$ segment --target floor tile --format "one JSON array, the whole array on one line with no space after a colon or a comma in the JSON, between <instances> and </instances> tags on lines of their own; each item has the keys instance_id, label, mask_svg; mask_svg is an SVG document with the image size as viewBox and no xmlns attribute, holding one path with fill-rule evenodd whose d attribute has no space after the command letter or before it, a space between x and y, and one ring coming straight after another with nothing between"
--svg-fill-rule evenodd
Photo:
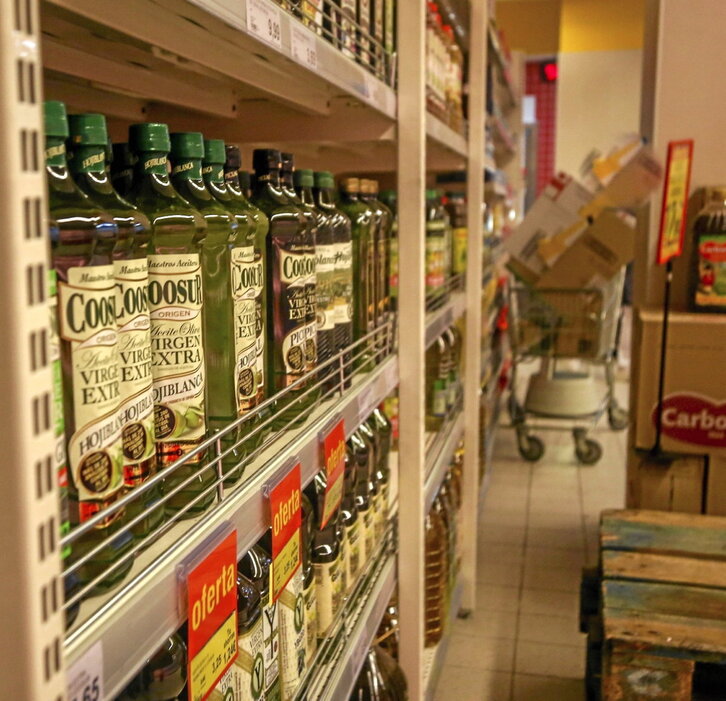
<instances>
[{"instance_id":1,"label":"floor tile","mask_svg":"<svg viewBox=\"0 0 726 701\"><path fill-rule=\"evenodd\" d=\"M524 588L521 593L520 612L528 614L561 615L571 617L579 616L579 591L563 591L533 588Z\"/></svg>"},{"instance_id":2,"label":"floor tile","mask_svg":"<svg viewBox=\"0 0 726 701\"><path fill-rule=\"evenodd\" d=\"M535 567L562 567L579 569L584 565L584 554L581 550L563 549L534 546L528 543L524 555L525 562L530 566Z\"/></svg>"},{"instance_id":3,"label":"floor tile","mask_svg":"<svg viewBox=\"0 0 726 701\"><path fill-rule=\"evenodd\" d=\"M456 698L460 701L510 701L512 676L509 672L498 672L487 670L478 670L473 674L471 668L447 664L440 677L436 693L434 697L435 701L451 701Z\"/></svg>"},{"instance_id":4,"label":"floor tile","mask_svg":"<svg viewBox=\"0 0 726 701\"><path fill-rule=\"evenodd\" d=\"M584 535L580 529L562 528L551 528L539 526L533 524L528 527L526 535L527 546L543 547L583 551L585 547L585 539Z\"/></svg>"},{"instance_id":5,"label":"floor tile","mask_svg":"<svg viewBox=\"0 0 726 701\"><path fill-rule=\"evenodd\" d=\"M535 511L529 513L528 525L531 526L550 528L558 528L569 529L575 531L583 527L582 516L578 513L569 513L553 510L549 511Z\"/></svg>"},{"instance_id":6,"label":"floor tile","mask_svg":"<svg viewBox=\"0 0 726 701\"><path fill-rule=\"evenodd\" d=\"M521 563L524 559L524 545L515 543L494 543L486 541L478 540L477 544L478 556L478 563L486 563L491 561L513 563Z\"/></svg>"},{"instance_id":7,"label":"floor tile","mask_svg":"<svg viewBox=\"0 0 726 701\"><path fill-rule=\"evenodd\" d=\"M548 675L565 678L582 679L584 675L585 645L574 646L518 640L516 650L515 672L520 673L539 675Z\"/></svg>"},{"instance_id":8,"label":"floor tile","mask_svg":"<svg viewBox=\"0 0 726 701\"><path fill-rule=\"evenodd\" d=\"M523 562L502 562L495 559L482 561L481 557L477 565L477 583L490 584L500 586L519 586L521 582Z\"/></svg>"},{"instance_id":9,"label":"floor tile","mask_svg":"<svg viewBox=\"0 0 726 701\"><path fill-rule=\"evenodd\" d=\"M453 633L467 635L479 637L486 637L515 639L517 634L518 616L517 611L495 611L477 608L467 619L457 619L454 625Z\"/></svg>"},{"instance_id":10,"label":"floor tile","mask_svg":"<svg viewBox=\"0 0 726 701\"><path fill-rule=\"evenodd\" d=\"M478 670L489 670L506 672L513 671L515 646L515 641L511 639L501 639L486 637L478 637L466 635L452 634L449 646L447 658L453 664L466 667L474 668Z\"/></svg>"},{"instance_id":11,"label":"floor tile","mask_svg":"<svg viewBox=\"0 0 726 701\"><path fill-rule=\"evenodd\" d=\"M527 512L526 507L509 509L507 508L487 508L485 504L480 520L480 529L492 524L500 525L524 527L527 522Z\"/></svg>"},{"instance_id":12,"label":"floor tile","mask_svg":"<svg viewBox=\"0 0 726 701\"><path fill-rule=\"evenodd\" d=\"M519 608L519 598L520 592L518 587L514 586L501 586L485 584L478 584L476 590L476 608L487 611L496 611L517 612Z\"/></svg>"},{"instance_id":13,"label":"floor tile","mask_svg":"<svg viewBox=\"0 0 726 701\"><path fill-rule=\"evenodd\" d=\"M584 644L585 638L579 631L578 618L574 616L530 614L520 613L518 629L518 640L576 646Z\"/></svg>"},{"instance_id":14,"label":"floor tile","mask_svg":"<svg viewBox=\"0 0 726 701\"><path fill-rule=\"evenodd\" d=\"M515 526L492 523L479 524L477 537L478 543L485 542L507 544L523 544L525 539L526 529L524 525Z\"/></svg>"},{"instance_id":15,"label":"floor tile","mask_svg":"<svg viewBox=\"0 0 726 701\"><path fill-rule=\"evenodd\" d=\"M559 591L578 592L580 587L581 567L554 567L550 566L540 567L532 566L525 563L523 579L523 586L527 588L550 589Z\"/></svg>"},{"instance_id":16,"label":"floor tile","mask_svg":"<svg viewBox=\"0 0 726 701\"><path fill-rule=\"evenodd\" d=\"M561 679L555 677L524 674L515 674L513 681L513 701L584 701L585 697L584 682L580 680Z\"/></svg>"}]
</instances>

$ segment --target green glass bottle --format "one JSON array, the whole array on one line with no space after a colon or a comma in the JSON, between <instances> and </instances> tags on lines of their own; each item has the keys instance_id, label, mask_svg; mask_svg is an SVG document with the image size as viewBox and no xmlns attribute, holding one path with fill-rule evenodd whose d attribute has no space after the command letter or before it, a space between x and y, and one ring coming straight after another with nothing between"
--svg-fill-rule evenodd
<instances>
[{"instance_id":1,"label":"green glass bottle","mask_svg":"<svg viewBox=\"0 0 726 701\"><path fill-rule=\"evenodd\" d=\"M331 219L335 260L333 292L334 296L334 352L340 352L349 347L353 339L353 311L354 307L353 288L353 256L350 218L336 206L334 198L334 180L331 172L325 171L314 173L315 191L315 202L318 209L327 213ZM348 378L352 370L350 366L350 352L344 356L344 377ZM345 387L350 383L346 380Z\"/></svg>"},{"instance_id":2,"label":"green glass bottle","mask_svg":"<svg viewBox=\"0 0 726 701\"><path fill-rule=\"evenodd\" d=\"M130 149L129 144L125 142L112 144L112 158L110 172L111 183L118 194L125 198L132 189L133 182L135 158Z\"/></svg>"},{"instance_id":3,"label":"green glass bottle","mask_svg":"<svg viewBox=\"0 0 726 701\"><path fill-rule=\"evenodd\" d=\"M149 285L148 289L151 323L151 356L154 390L157 469L163 470L199 445L206 436L204 347L203 342L203 302L200 246L206 232L206 220L175 189L169 179L167 161L170 144L168 129L164 123L132 124L129 133L129 143L137 159L134 184L128 198L150 219L152 231L148 249ZM214 489L207 490L217 477L211 469L200 471L205 455L198 454L182 467L175 470L163 481L162 492L166 497L165 512L176 513L187 507L183 517L191 517L204 511L215 499ZM182 489L171 495L172 490L190 477L195 478Z\"/></svg>"},{"instance_id":4,"label":"green glass bottle","mask_svg":"<svg viewBox=\"0 0 726 701\"><path fill-rule=\"evenodd\" d=\"M351 591L357 580L360 567L360 531L358 509L355 499L355 491L357 476L357 468L355 458L350 450L346 445L344 483L344 490L340 508L342 525L345 535L346 549L344 567L347 593Z\"/></svg>"},{"instance_id":5,"label":"green glass bottle","mask_svg":"<svg viewBox=\"0 0 726 701\"><path fill-rule=\"evenodd\" d=\"M390 310L396 312L398 304L398 276L399 272L398 235L397 200L397 194L395 190L386 190L381 192L379 197L380 201L386 205L392 214L392 222L389 241L388 261L389 267L389 281L388 285L390 300Z\"/></svg>"},{"instance_id":6,"label":"green glass bottle","mask_svg":"<svg viewBox=\"0 0 726 701\"><path fill-rule=\"evenodd\" d=\"M390 422L381 409L377 407L372 413L367 422L372 431L376 434L378 447L377 458L377 469L376 474L380 482L381 505L384 529L387 524L390 495L390 476L389 457L391 448L393 428Z\"/></svg>"},{"instance_id":7,"label":"green glass bottle","mask_svg":"<svg viewBox=\"0 0 726 701\"><path fill-rule=\"evenodd\" d=\"M307 267L308 263L307 218L302 209L291 203L280 186L280 151L260 149L254 151L255 185L253 203L268 216L270 228L267 238L266 262L267 270L267 342L269 346L267 374L270 396L290 385L304 375L306 367L305 356L305 344L307 333ZM305 390L304 383L276 403L276 412L272 424L274 430L285 428L298 417L302 421L313 400L308 396L286 408L295 397L299 397Z\"/></svg>"},{"instance_id":8,"label":"green glass bottle","mask_svg":"<svg viewBox=\"0 0 726 701\"><path fill-rule=\"evenodd\" d=\"M117 226L118 236L113 252L113 260L116 295L120 404L119 413L124 464L124 483L127 490L132 490L147 481L156 471L150 326L148 298L148 269L147 258L151 224L147 217L135 207L118 195L110 182L105 165L107 137L105 118L98 113L69 116L70 136L70 151L69 166L77 185L100 207L110 214ZM131 528L134 536L142 539L161 523L164 511L159 506L160 490L155 486L127 506L127 518L132 518L151 508L149 514Z\"/></svg>"},{"instance_id":9,"label":"green glass bottle","mask_svg":"<svg viewBox=\"0 0 726 701\"><path fill-rule=\"evenodd\" d=\"M255 332L257 404L262 403L267 397L266 387L267 355L268 350L267 337L267 282L265 278L266 272L266 241L269 230L269 221L267 215L249 201L249 173L240 170L241 162L239 147L231 145L225 145L225 153L224 176L228 191L246 207L255 227L253 250L254 279L260 283L253 286L255 307Z\"/></svg>"},{"instance_id":10,"label":"green glass bottle","mask_svg":"<svg viewBox=\"0 0 726 701\"><path fill-rule=\"evenodd\" d=\"M306 647L306 666L309 666L317 649L317 606L314 570L312 562L313 533L314 525L314 512L311 502L303 491L302 498L301 554L303 575L303 595L305 607Z\"/></svg>"},{"instance_id":11,"label":"green glass bottle","mask_svg":"<svg viewBox=\"0 0 726 701\"><path fill-rule=\"evenodd\" d=\"M372 487L370 495L372 508L373 539L376 544L380 544L385 530L385 511L383 501L383 492L385 476L381 471L379 458L382 448L379 434L372 427L369 421L364 421L357 430L358 434L369 444L369 476Z\"/></svg>"},{"instance_id":12,"label":"green glass bottle","mask_svg":"<svg viewBox=\"0 0 726 701\"><path fill-rule=\"evenodd\" d=\"M359 199L360 183L359 178L345 178L341 184L340 200L338 206L349 218L351 222L353 273L353 298L355 302L353 313L353 340L357 341L374 330L376 321L375 270L375 242L373 224L373 211ZM371 369L372 341L356 347L354 353L355 359L354 368Z\"/></svg>"},{"instance_id":13,"label":"green glass bottle","mask_svg":"<svg viewBox=\"0 0 726 701\"><path fill-rule=\"evenodd\" d=\"M348 439L347 446L356 464L355 502L358 510L359 518L359 548L360 554L359 571L364 570L375 549L372 493L374 488L370 479L370 446L355 430Z\"/></svg>"},{"instance_id":14,"label":"green glass bottle","mask_svg":"<svg viewBox=\"0 0 726 701\"><path fill-rule=\"evenodd\" d=\"M52 263L57 279L59 336L66 449L69 471L68 495L71 527L77 526L108 507L124 493L120 427L118 423L119 391L115 294L112 253L117 238L117 229L113 219L80 190L68 172L65 142L69 134L65 105L61 102L49 101L44 104L46 174L48 183ZM133 544L132 534L124 530L125 514L123 509L115 512L75 542L69 559L71 563L108 538L119 534L92 559L76 570L78 586L84 586L126 555ZM130 557L93 587L91 594L101 593L121 581L132 565Z\"/></svg>"},{"instance_id":15,"label":"green glass bottle","mask_svg":"<svg viewBox=\"0 0 726 701\"><path fill-rule=\"evenodd\" d=\"M443 336L439 336L426 351L425 361L426 375L425 393L426 397L426 430L435 432L440 429L446 416L449 391L450 350Z\"/></svg>"},{"instance_id":16,"label":"green glass bottle","mask_svg":"<svg viewBox=\"0 0 726 701\"><path fill-rule=\"evenodd\" d=\"M425 287L427 302L434 300L440 301L447 295L445 285L447 280L446 269L447 244L448 215L442 205L437 190L430 189L426 191L425 269Z\"/></svg>"},{"instance_id":17,"label":"green glass bottle","mask_svg":"<svg viewBox=\"0 0 726 701\"><path fill-rule=\"evenodd\" d=\"M336 304L334 287L335 283L335 244L332 218L329 210L317 207L313 192L314 180L313 170L301 169L294 172L294 182L299 199L314 212L316 223L315 254L316 262L315 273L317 321L316 326L317 363L322 363L331 358L335 351L335 316ZM320 374L321 379L331 374L333 369L329 364Z\"/></svg>"},{"instance_id":18,"label":"green glass bottle","mask_svg":"<svg viewBox=\"0 0 726 701\"><path fill-rule=\"evenodd\" d=\"M314 208L300 198L294 188L294 176L295 170L293 154L282 152L280 177L283 191L292 203L298 206L304 213L307 221L305 236L305 257L306 279L305 285L307 302L306 311L306 320L307 324L305 346L305 354L306 372L312 372L316 369L318 360L317 337L317 326L318 304L316 288L316 256L317 216ZM319 396L320 391L316 390L310 393L314 401Z\"/></svg>"}]
</instances>

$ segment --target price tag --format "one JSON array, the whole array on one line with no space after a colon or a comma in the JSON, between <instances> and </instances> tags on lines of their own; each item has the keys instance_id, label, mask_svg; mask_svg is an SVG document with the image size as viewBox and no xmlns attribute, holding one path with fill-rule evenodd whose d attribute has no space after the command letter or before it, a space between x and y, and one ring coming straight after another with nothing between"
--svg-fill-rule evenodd
<instances>
[{"instance_id":1,"label":"price tag","mask_svg":"<svg viewBox=\"0 0 726 701\"><path fill-rule=\"evenodd\" d=\"M687 211L691 169L694 142L690 140L669 142L668 149L666 173L664 183L662 208L657 253L657 263L662 264L674 257L678 257L682 254Z\"/></svg>"},{"instance_id":2,"label":"price tag","mask_svg":"<svg viewBox=\"0 0 726 701\"><path fill-rule=\"evenodd\" d=\"M67 676L68 701L103 701L104 697L103 682L103 654L101 641L99 641L90 648L69 668Z\"/></svg>"},{"instance_id":3,"label":"price tag","mask_svg":"<svg viewBox=\"0 0 726 701\"><path fill-rule=\"evenodd\" d=\"M316 37L311 32L304 28L293 25L291 27L291 41L292 55L294 59L311 70L317 70L318 66L316 43Z\"/></svg>"},{"instance_id":4,"label":"price tag","mask_svg":"<svg viewBox=\"0 0 726 701\"><path fill-rule=\"evenodd\" d=\"M188 697L190 701L203 701L208 698L221 678L238 656L237 610L237 531L233 530L215 538L213 549L195 562L185 572L187 597L188 633Z\"/></svg>"},{"instance_id":5,"label":"price tag","mask_svg":"<svg viewBox=\"0 0 726 701\"><path fill-rule=\"evenodd\" d=\"M261 38L264 41L280 49L282 48L281 29L281 9L266 0L247 0L247 26L249 31Z\"/></svg>"},{"instance_id":6,"label":"price tag","mask_svg":"<svg viewBox=\"0 0 726 701\"><path fill-rule=\"evenodd\" d=\"M272 602L276 601L301 564L301 467L299 461L269 492L272 533L272 558L271 591Z\"/></svg>"},{"instance_id":7,"label":"price tag","mask_svg":"<svg viewBox=\"0 0 726 701\"><path fill-rule=\"evenodd\" d=\"M323 463L327 478L326 489L324 496L321 524L321 530L326 526L331 517L342 501L344 482L346 445L345 440L345 426L344 419L340 418L328 432L322 437L322 445Z\"/></svg>"}]
</instances>

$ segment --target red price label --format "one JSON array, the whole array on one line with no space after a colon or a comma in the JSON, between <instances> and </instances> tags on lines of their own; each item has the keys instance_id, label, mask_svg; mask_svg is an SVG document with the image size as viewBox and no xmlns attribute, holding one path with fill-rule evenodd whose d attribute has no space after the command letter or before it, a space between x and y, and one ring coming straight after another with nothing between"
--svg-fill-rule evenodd
<instances>
[{"instance_id":1,"label":"red price label","mask_svg":"<svg viewBox=\"0 0 726 701\"><path fill-rule=\"evenodd\" d=\"M237 657L237 589L236 584L237 562L237 531L231 531L216 547L186 574L188 601L188 697L190 701L203 701L208 698L221 678Z\"/></svg>"},{"instance_id":2,"label":"red price label","mask_svg":"<svg viewBox=\"0 0 726 701\"><path fill-rule=\"evenodd\" d=\"M269 496L270 502L272 534L272 555L271 592L272 602L276 601L301 564L301 539L300 535L301 519L301 466L298 462L271 491Z\"/></svg>"},{"instance_id":3,"label":"red price label","mask_svg":"<svg viewBox=\"0 0 726 701\"><path fill-rule=\"evenodd\" d=\"M344 419L341 418L327 433L322 440L323 463L327 478L323 506L323 511L321 521L321 530L325 527L342 500L344 483L345 457L346 452Z\"/></svg>"}]
</instances>

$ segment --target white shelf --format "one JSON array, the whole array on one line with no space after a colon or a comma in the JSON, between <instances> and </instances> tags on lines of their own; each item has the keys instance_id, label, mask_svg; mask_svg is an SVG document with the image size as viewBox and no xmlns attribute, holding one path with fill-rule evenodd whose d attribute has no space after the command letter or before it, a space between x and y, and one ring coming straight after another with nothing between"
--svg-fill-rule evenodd
<instances>
[{"instance_id":1,"label":"white shelf","mask_svg":"<svg viewBox=\"0 0 726 701\"><path fill-rule=\"evenodd\" d=\"M449 300L440 308L428 313L426 319L426 337L425 339L427 348L451 325L464 314L466 307L466 294L462 291L454 291L450 293Z\"/></svg>"},{"instance_id":2,"label":"white shelf","mask_svg":"<svg viewBox=\"0 0 726 701\"><path fill-rule=\"evenodd\" d=\"M70 632L65 645L66 664L71 664L99 640L103 649L104 680L103 687L108 697L113 698L158 647L162 640L182 625L184 618L180 611L177 571L179 565L206 542L222 524L230 523L237 529L239 557L248 550L270 526L266 500L262 490L277 479L293 457L301 462L303 484L309 482L319 469L319 433L335 414L344 417L347 432L351 432L369 415L370 411L394 389L398 382L398 361L394 356L383 362L375 371L359 379L343 397L321 404L302 428L285 434L268 448L253 465L247 468L252 474L251 480L195 522L190 530L190 520L177 525L138 557L127 580L118 591L82 603L81 616L89 605L97 608L93 615Z\"/></svg>"},{"instance_id":3,"label":"white shelf","mask_svg":"<svg viewBox=\"0 0 726 701\"><path fill-rule=\"evenodd\" d=\"M439 488L451 464L452 458L457 446L463 437L465 423L464 414L460 410L452 420L444 424L436 436L442 440L434 439L431 444L431 448L427 453L426 478L424 492L425 501L424 506L425 513L428 513L434 501Z\"/></svg>"}]
</instances>

